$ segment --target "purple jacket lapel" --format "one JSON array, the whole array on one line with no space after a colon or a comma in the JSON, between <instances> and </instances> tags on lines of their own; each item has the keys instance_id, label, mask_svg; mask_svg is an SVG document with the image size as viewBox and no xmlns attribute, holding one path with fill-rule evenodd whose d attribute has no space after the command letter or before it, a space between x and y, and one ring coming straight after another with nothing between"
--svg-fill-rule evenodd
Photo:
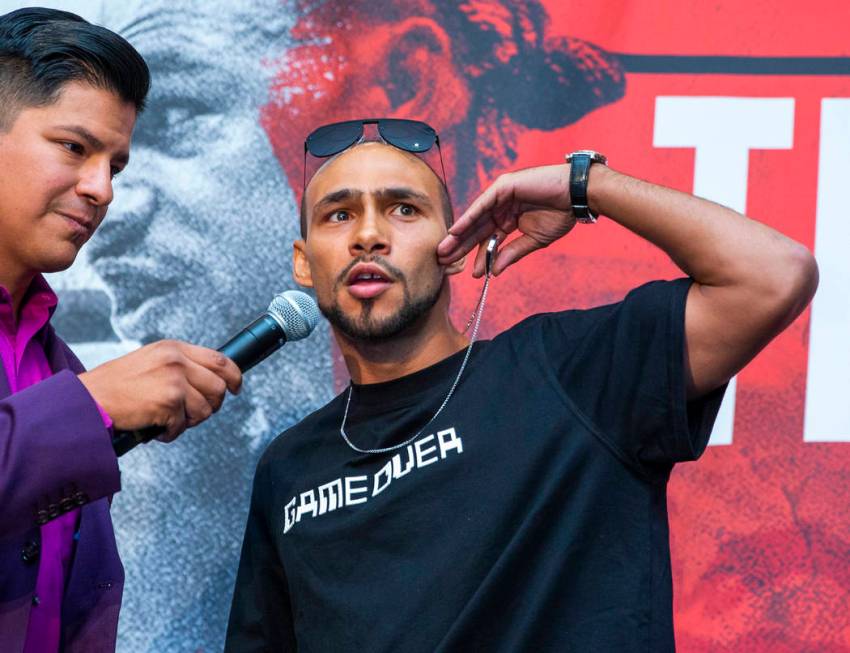
<instances>
[{"instance_id":1,"label":"purple jacket lapel","mask_svg":"<svg viewBox=\"0 0 850 653\"><path fill-rule=\"evenodd\" d=\"M70 349L56 334L52 325L48 324L44 329L42 337L43 346L51 369L54 373L65 369L69 369L76 373L80 373L86 370L83 365Z\"/></svg>"}]
</instances>

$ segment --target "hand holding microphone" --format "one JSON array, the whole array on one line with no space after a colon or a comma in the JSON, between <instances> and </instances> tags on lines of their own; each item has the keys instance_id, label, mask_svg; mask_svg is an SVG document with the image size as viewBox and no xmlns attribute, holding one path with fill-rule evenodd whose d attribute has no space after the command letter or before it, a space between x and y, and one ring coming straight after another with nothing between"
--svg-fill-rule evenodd
<instances>
[{"instance_id":1,"label":"hand holding microphone","mask_svg":"<svg viewBox=\"0 0 850 653\"><path fill-rule=\"evenodd\" d=\"M146 346L79 375L80 379L95 400L111 418L115 429L140 429L154 424L163 427L158 437L164 441L171 441L186 429L201 422L219 409L224 399L225 392L238 393L242 379L241 371L234 362L215 350L177 341L163 340Z\"/></svg>"},{"instance_id":2,"label":"hand holding microphone","mask_svg":"<svg viewBox=\"0 0 850 653\"><path fill-rule=\"evenodd\" d=\"M287 291L276 296L267 311L244 329L217 351L187 343L167 340L154 343L79 375L81 381L112 420L114 427L113 446L119 457L140 443L156 438L170 442L186 429L203 421L220 408L227 390L235 394L240 390L242 374L282 346L286 341L302 339L311 333L318 321L318 308L310 296L298 291Z\"/></svg>"}]
</instances>

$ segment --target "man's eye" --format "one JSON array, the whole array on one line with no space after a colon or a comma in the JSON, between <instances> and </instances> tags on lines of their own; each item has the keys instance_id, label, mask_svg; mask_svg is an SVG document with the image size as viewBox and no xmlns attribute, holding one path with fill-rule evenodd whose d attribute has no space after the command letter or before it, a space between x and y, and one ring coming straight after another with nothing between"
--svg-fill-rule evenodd
<instances>
[{"instance_id":1,"label":"man's eye","mask_svg":"<svg viewBox=\"0 0 850 653\"><path fill-rule=\"evenodd\" d=\"M62 146L69 151L75 154L80 155L84 154L85 150L83 146L74 142L66 141L61 143Z\"/></svg>"},{"instance_id":2,"label":"man's eye","mask_svg":"<svg viewBox=\"0 0 850 653\"><path fill-rule=\"evenodd\" d=\"M189 158L197 155L206 143L216 142L216 137L224 125L223 114L197 99L190 97L180 97L174 98L154 96L139 121L133 141L157 150L168 156L179 158Z\"/></svg>"},{"instance_id":3,"label":"man's eye","mask_svg":"<svg viewBox=\"0 0 850 653\"><path fill-rule=\"evenodd\" d=\"M346 221L350 219L350 217L347 211L339 210L341 211L335 211L329 215L329 222L342 222Z\"/></svg>"},{"instance_id":4,"label":"man's eye","mask_svg":"<svg viewBox=\"0 0 850 653\"><path fill-rule=\"evenodd\" d=\"M407 204L401 204L396 207L395 212L405 217L412 217L417 214L417 210L414 206Z\"/></svg>"}]
</instances>

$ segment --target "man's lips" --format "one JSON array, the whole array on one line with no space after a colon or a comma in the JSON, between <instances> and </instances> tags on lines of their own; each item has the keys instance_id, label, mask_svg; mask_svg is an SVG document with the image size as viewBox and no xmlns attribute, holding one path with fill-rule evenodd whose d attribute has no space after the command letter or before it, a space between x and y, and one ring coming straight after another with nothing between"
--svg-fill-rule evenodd
<instances>
[{"instance_id":1,"label":"man's lips","mask_svg":"<svg viewBox=\"0 0 850 653\"><path fill-rule=\"evenodd\" d=\"M92 235L94 228L94 220L91 218L64 211L55 211L58 215L66 219L70 223L74 223L70 226L76 226L76 230L88 236Z\"/></svg>"},{"instance_id":2,"label":"man's lips","mask_svg":"<svg viewBox=\"0 0 850 653\"><path fill-rule=\"evenodd\" d=\"M375 264L366 264L362 263L356 265L350 272L347 278L346 283L350 294L356 298L361 299L370 299L382 293L392 285L393 281L390 275L382 268Z\"/></svg>"}]
</instances>

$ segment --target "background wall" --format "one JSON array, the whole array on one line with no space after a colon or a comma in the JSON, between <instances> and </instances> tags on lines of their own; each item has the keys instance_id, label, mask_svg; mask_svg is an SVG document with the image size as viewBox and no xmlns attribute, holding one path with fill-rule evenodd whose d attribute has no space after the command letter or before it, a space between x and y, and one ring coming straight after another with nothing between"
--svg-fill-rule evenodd
<instances>
[{"instance_id":1,"label":"background wall","mask_svg":"<svg viewBox=\"0 0 850 653\"><path fill-rule=\"evenodd\" d=\"M699 462L678 466L670 486L677 639L680 651L850 652L850 345L850 258L843 252L850 238L843 193L850 170L850 51L845 34L850 8L844 0L716 2L547 0L542 2L466 1L244 2L94 2L51 2L123 33L147 58L155 79L150 105L137 127L130 167L120 176L109 216L74 268L51 279L61 296L57 327L90 366L161 336L217 345L265 307L275 293L291 287L290 244L296 233L303 136L322 122L365 116L410 117L427 120L440 132L455 205L461 210L500 171L561 160L563 153L586 146L605 152L618 170L704 196L747 213L813 248L821 266L821 287L813 306L744 370L728 394L708 451ZM246 377L246 391L209 422L168 446L150 444L121 459L123 487L112 509L128 577L118 650L131 652L220 650L254 463L272 436L328 400L345 381L324 325L309 340L289 345ZM484 332L492 335L533 312L613 302L644 280L679 275L669 259L613 223L601 220L519 264L493 286ZM455 319L463 324L480 286L467 276L455 282ZM0 12L25 4L0 0Z\"/></svg>"}]
</instances>

